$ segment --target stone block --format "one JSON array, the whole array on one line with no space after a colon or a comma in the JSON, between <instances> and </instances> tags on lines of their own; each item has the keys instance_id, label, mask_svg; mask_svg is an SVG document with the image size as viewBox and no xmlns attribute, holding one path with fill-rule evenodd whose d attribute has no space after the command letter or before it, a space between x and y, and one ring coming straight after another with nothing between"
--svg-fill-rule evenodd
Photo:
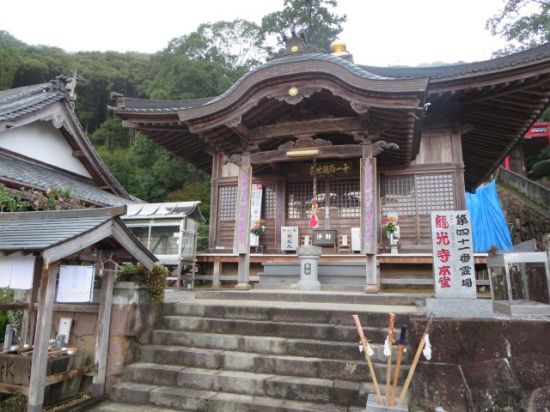
<instances>
[{"instance_id":1,"label":"stone block","mask_svg":"<svg viewBox=\"0 0 550 412\"><path fill-rule=\"evenodd\" d=\"M177 386L210 391L218 391L219 389L218 379L219 371L215 370L209 370L197 368L185 368L178 373L177 380Z\"/></svg>"},{"instance_id":2,"label":"stone block","mask_svg":"<svg viewBox=\"0 0 550 412\"><path fill-rule=\"evenodd\" d=\"M465 321L445 319L440 319L436 317L430 334L430 341L433 347L431 362L454 364L463 364L481 362L506 357L508 349L505 337L508 335L505 322L494 320L479 320ZM428 320L419 321L415 319L409 325L412 354L415 354Z\"/></svg>"},{"instance_id":3,"label":"stone block","mask_svg":"<svg viewBox=\"0 0 550 412\"><path fill-rule=\"evenodd\" d=\"M74 313L72 325L71 334L77 336L77 337L89 335L95 335L97 328L97 314L83 313L79 313ZM59 321L55 324L58 325Z\"/></svg>"},{"instance_id":4,"label":"stone block","mask_svg":"<svg viewBox=\"0 0 550 412\"><path fill-rule=\"evenodd\" d=\"M398 397L397 395L394 403L396 404L393 406L380 405L378 397L376 394L369 394L367 400L366 408L366 412L409 412L408 404L408 400L406 396L401 405L397 406ZM382 396L383 401L385 404L385 398L386 397Z\"/></svg>"},{"instance_id":5,"label":"stone block","mask_svg":"<svg viewBox=\"0 0 550 412\"><path fill-rule=\"evenodd\" d=\"M324 403L332 403L332 381L322 379L286 376L276 376L266 382L266 395L270 397L282 399L306 401L312 401Z\"/></svg>"},{"instance_id":6,"label":"stone block","mask_svg":"<svg viewBox=\"0 0 550 412\"><path fill-rule=\"evenodd\" d=\"M446 365L424 362L419 362L412 380L412 393L407 394L414 399L419 401L423 407L434 408L441 405L445 410L456 412L468 412L474 410L468 395L468 389L461 374L460 367L455 365Z\"/></svg>"},{"instance_id":7,"label":"stone block","mask_svg":"<svg viewBox=\"0 0 550 412\"><path fill-rule=\"evenodd\" d=\"M462 365L462 371L466 382L470 390L485 390L492 389L497 390L516 389L520 388L514 376L514 374L507 359L495 359L482 362L469 363Z\"/></svg>"},{"instance_id":8,"label":"stone block","mask_svg":"<svg viewBox=\"0 0 550 412\"><path fill-rule=\"evenodd\" d=\"M475 318L494 319L492 300L486 299L474 299L446 298L442 299L434 298L426 298L426 315L433 313L439 318L465 318L463 319Z\"/></svg>"},{"instance_id":9,"label":"stone block","mask_svg":"<svg viewBox=\"0 0 550 412\"><path fill-rule=\"evenodd\" d=\"M539 336L550 337L550 322L544 321L527 321L513 320L508 322L507 321L508 331L508 338L511 348L512 357L513 356L520 353L527 353L531 352L541 354L545 354L550 355L550 346L547 339L533 339L534 336Z\"/></svg>"},{"instance_id":10,"label":"stone block","mask_svg":"<svg viewBox=\"0 0 550 412\"><path fill-rule=\"evenodd\" d=\"M550 355L546 354L540 354L529 352L530 353L517 354L511 358L511 364L514 371L514 374L523 389L532 390L544 387L550 387Z\"/></svg>"}]
</instances>

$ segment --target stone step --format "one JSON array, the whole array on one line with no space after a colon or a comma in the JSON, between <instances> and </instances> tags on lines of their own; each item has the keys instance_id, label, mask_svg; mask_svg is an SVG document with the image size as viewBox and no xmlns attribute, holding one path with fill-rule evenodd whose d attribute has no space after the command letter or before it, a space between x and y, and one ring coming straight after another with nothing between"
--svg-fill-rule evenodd
<instances>
[{"instance_id":1,"label":"stone step","mask_svg":"<svg viewBox=\"0 0 550 412\"><path fill-rule=\"evenodd\" d=\"M396 314L395 325L407 323L410 316L421 315L415 306L389 306L326 304L308 305L302 308L296 307L300 304L290 304L282 302L243 302L229 301L230 304L221 303L217 301L191 300L186 302L167 304L163 305L163 316L178 316L259 321L282 322L287 324L304 323L330 325L343 325L354 326L352 315L358 314L363 327L388 328L388 315L391 311Z\"/></svg>"},{"instance_id":2,"label":"stone step","mask_svg":"<svg viewBox=\"0 0 550 412\"><path fill-rule=\"evenodd\" d=\"M255 373L180 367L179 369L169 364L165 370L160 365L144 363L137 363L128 368L125 378L135 382L154 385L175 386L201 390L259 396L316 402L329 403L340 405L354 405L358 406L366 404L367 394L375 392L373 384L362 382L355 382L338 379L333 380Z\"/></svg>"},{"instance_id":3,"label":"stone step","mask_svg":"<svg viewBox=\"0 0 550 412\"><path fill-rule=\"evenodd\" d=\"M152 343L158 345L188 347L273 355L310 356L327 359L335 359L356 361L363 358L359 353L358 339L343 342L334 340L334 341L306 339L298 339L262 336L246 336L229 334L201 333L192 331L156 330L153 334ZM385 363L386 359L383 353L383 344L369 343L375 354L371 357L374 362ZM392 345L392 356L395 360L398 350L397 345ZM401 361L406 365L409 360L408 354ZM376 330L379 335L383 332ZM380 340L385 339L385 334ZM369 336L369 330L366 335Z\"/></svg>"},{"instance_id":4,"label":"stone step","mask_svg":"<svg viewBox=\"0 0 550 412\"><path fill-rule=\"evenodd\" d=\"M368 305L413 306L419 300L419 296L396 294L375 294L355 293L331 291L327 292L322 291L316 292L311 291L285 290L261 290L263 289L245 291L233 290L196 290L196 299L217 300L261 301L292 302L327 303L345 304Z\"/></svg>"},{"instance_id":5,"label":"stone step","mask_svg":"<svg viewBox=\"0 0 550 412\"><path fill-rule=\"evenodd\" d=\"M358 412L364 411L364 406L339 406L332 404L319 403L257 396L240 394L209 391L177 387L167 387L129 382L123 382L113 387L111 394L111 400L125 404L150 404L154 406L186 411L231 412Z\"/></svg>"},{"instance_id":6,"label":"stone step","mask_svg":"<svg viewBox=\"0 0 550 412\"><path fill-rule=\"evenodd\" d=\"M357 329L353 324L344 325L324 324L294 323L232 319L223 319L175 316L163 316L161 320L161 327L167 330L186 332L206 332L218 334L236 334L244 336L257 336L302 339L310 339L343 342L359 342L359 337ZM369 342L385 342L387 331L379 328L365 327L364 332ZM347 323L353 323L351 315Z\"/></svg>"},{"instance_id":7,"label":"stone step","mask_svg":"<svg viewBox=\"0 0 550 412\"><path fill-rule=\"evenodd\" d=\"M110 400L108 400L89 408L85 409L86 412L193 412L189 410L176 409L160 407L156 407L149 404L145 405L134 405L132 404L115 402Z\"/></svg>"},{"instance_id":8,"label":"stone step","mask_svg":"<svg viewBox=\"0 0 550 412\"><path fill-rule=\"evenodd\" d=\"M370 371L363 355L357 350L357 356L355 360L325 359L317 357L278 355L257 353L235 352L220 350L158 345L148 345L141 348L139 358L140 362L175 366L200 368L214 370L237 371L256 373L334 380L339 379L351 381L363 381L370 380ZM379 362L373 362L373 366L378 382L385 381L387 370L385 358ZM399 382L403 381L409 369L408 365L401 366ZM392 357L392 362L395 363L396 355Z\"/></svg>"}]
</instances>

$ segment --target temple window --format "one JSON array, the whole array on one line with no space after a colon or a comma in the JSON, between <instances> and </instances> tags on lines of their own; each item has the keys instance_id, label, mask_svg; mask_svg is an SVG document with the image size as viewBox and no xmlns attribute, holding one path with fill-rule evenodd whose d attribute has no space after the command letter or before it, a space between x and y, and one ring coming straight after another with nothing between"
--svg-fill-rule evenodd
<instances>
[{"instance_id":1,"label":"temple window","mask_svg":"<svg viewBox=\"0 0 550 412\"><path fill-rule=\"evenodd\" d=\"M398 212L400 216L408 215L427 214L435 210L453 210L455 206L453 182L453 178L452 174L443 174L439 175L418 175L381 177L381 194L382 216L393 210Z\"/></svg>"},{"instance_id":2,"label":"temple window","mask_svg":"<svg viewBox=\"0 0 550 412\"><path fill-rule=\"evenodd\" d=\"M225 187L220 187L220 207L219 211L220 217L220 221L234 221L236 217L237 196L238 190L237 186L229 186Z\"/></svg>"}]
</instances>

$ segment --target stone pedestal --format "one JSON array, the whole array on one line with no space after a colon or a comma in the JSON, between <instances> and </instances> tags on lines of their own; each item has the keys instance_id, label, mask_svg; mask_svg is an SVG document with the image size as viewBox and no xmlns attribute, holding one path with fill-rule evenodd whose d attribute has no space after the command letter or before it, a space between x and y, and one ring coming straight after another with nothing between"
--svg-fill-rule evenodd
<instances>
[{"instance_id":1,"label":"stone pedestal","mask_svg":"<svg viewBox=\"0 0 550 412\"><path fill-rule=\"evenodd\" d=\"M321 291L321 285L318 279L318 260L322 253L322 248L315 246L301 246L303 247L298 247L296 252L300 259L300 280L297 285L298 290L307 291Z\"/></svg>"},{"instance_id":2,"label":"stone pedestal","mask_svg":"<svg viewBox=\"0 0 550 412\"><path fill-rule=\"evenodd\" d=\"M429 316L433 312L437 318L484 318L489 319L494 318L492 300L488 299L469 299L449 298L445 299L431 298L426 298L426 316Z\"/></svg>"},{"instance_id":3,"label":"stone pedestal","mask_svg":"<svg viewBox=\"0 0 550 412\"><path fill-rule=\"evenodd\" d=\"M407 397L405 397L403 403L398 406L396 405L400 395L398 392L394 400L395 405L393 406L380 405L378 400L378 396L375 394L369 394L367 399L366 412L408 412L409 410L408 406ZM383 395L383 400L385 403L385 398Z\"/></svg>"}]
</instances>

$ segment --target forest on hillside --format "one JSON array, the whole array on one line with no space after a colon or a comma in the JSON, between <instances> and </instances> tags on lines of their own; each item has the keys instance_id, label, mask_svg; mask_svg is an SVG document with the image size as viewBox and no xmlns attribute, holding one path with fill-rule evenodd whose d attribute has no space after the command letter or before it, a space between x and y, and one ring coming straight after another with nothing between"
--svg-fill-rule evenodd
<instances>
[{"instance_id":1,"label":"forest on hillside","mask_svg":"<svg viewBox=\"0 0 550 412\"><path fill-rule=\"evenodd\" d=\"M35 46L26 44L5 31L0 31L0 90L4 90L48 82L60 75L76 76L77 80L75 112L83 128L107 166L130 194L149 202L184 200L202 200L202 214L209 216L210 186L208 177L154 145L141 135L121 126L121 122L109 112L110 94L114 92L133 98L175 100L211 97L221 94L250 69L262 63L283 42L279 34L285 31L304 29L310 41L328 51L330 44L343 30L347 17L336 13L337 0L285 0L283 9L265 16L260 25L245 20L225 21L202 24L193 32L171 40L163 50L153 54L85 51L70 54L57 47ZM550 40L550 2L535 0L508 0L506 7L487 22L487 28L497 35L505 37L514 47L496 52L496 56L534 46ZM538 5L538 13L528 16L521 16L521 8L530 3Z\"/></svg>"}]
</instances>

